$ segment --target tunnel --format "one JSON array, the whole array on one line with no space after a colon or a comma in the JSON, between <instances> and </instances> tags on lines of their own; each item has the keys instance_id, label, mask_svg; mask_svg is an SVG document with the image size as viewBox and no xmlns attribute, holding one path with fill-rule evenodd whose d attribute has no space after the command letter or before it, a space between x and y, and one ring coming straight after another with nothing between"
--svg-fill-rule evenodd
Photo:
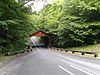
<instances>
[{"instance_id":1,"label":"tunnel","mask_svg":"<svg viewBox=\"0 0 100 75\"><path fill-rule=\"evenodd\" d=\"M33 47L45 47L46 48L50 46L50 39L48 34L42 31L38 31L38 32L33 33L29 35L30 39L30 46Z\"/></svg>"}]
</instances>

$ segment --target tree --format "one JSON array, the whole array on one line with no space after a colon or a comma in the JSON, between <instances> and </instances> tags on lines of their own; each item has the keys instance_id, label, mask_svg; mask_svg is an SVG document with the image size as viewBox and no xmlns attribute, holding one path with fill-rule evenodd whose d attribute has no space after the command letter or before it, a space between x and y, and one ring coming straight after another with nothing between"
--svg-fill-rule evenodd
<instances>
[{"instance_id":1,"label":"tree","mask_svg":"<svg viewBox=\"0 0 100 75\"><path fill-rule=\"evenodd\" d=\"M100 17L99 4L99 0L90 0L92 1L88 0L65 0L64 3L62 2L57 1L55 2L51 5L47 5L46 8L44 8L38 15L37 13L34 17L35 25L35 27L38 29L36 30L41 29L50 33L51 33L55 34L51 37L53 37L53 41L52 45L56 46L59 47L57 46L63 47L78 46L86 44L94 44L95 40L98 44L100 42L99 37L100 39L100 25L99 21L100 19L99 15Z\"/></svg>"},{"instance_id":2,"label":"tree","mask_svg":"<svg viewBox=\"0 0 100 75\"><path fill-rule=\"evenodd\" d=\"M20 51L20 50L25 48L27 41L28 35L31 30L31 26L28 20L28 12L26 7L22 7L18 8L17 7L21 5L21 4L17 2L14 0L7 0L3 1L5 0L0 0L0 11L1 9L0 14L0 48L1 52L5 53L6 52Z\"/></svg>"}]
</instances>

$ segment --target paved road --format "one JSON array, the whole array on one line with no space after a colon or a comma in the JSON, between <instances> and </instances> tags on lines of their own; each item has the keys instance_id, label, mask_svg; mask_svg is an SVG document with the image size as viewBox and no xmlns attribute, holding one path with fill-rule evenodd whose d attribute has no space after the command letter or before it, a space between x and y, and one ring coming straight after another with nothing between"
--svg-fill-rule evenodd
<instances>
[{"instance_id":1,"label":"paved road","mask_svg":"<svg viewBox=\"0 0 100 75\"><path fill-rule=\"evenodd\" d=\"M0 69L0 75L100 75L100 62L99 60L90 58L82 57L74 55L67 54L67 55L62 54L50 51L50 50L43 48L35 48L32 53L29 54L21 57L19 57L16 59L10 62Z\"/></svg>"}]
</instances>

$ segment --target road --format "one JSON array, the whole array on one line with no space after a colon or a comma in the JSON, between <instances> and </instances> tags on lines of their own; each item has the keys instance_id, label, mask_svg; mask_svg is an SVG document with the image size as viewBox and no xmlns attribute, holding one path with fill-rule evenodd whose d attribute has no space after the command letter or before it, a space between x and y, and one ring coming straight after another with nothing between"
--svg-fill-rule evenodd
<instances>
[{"instance_id":1,"label":"road","mask_svg":"<svg viewBox=\"0 0 100 75\"><path fill-rule=\"evenodd\" d=\"M100 75L100 60L94 59L93 58L81 57L80 56L67 54L67 55L54 52L49 50L50 49L42 48L35 48L31 54L30 52L30 54L19 57L13 60L2 67L0 69L0 75Z\"/></svg>"}]
</instances>

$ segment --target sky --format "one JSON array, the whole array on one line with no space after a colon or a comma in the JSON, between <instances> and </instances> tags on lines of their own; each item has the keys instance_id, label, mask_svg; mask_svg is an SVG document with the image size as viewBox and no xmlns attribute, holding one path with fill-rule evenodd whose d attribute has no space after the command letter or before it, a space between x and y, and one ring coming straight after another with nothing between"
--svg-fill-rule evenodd
<instances>
[{"instance_id":1,"label":"sky","mask_svg":"<svg viewBox=\"0 0 100 75\"><path fill-rule=\"evenodd\" d=\"M45 0L47 1L43 0L44 1L40 0L34 0L36 1L31 1L24 5L26 6L30 6L32 10L33 13L35 11L38 12L42 9L48 4L52 4L52 0Z\"/></svg>"}]
</instances>

